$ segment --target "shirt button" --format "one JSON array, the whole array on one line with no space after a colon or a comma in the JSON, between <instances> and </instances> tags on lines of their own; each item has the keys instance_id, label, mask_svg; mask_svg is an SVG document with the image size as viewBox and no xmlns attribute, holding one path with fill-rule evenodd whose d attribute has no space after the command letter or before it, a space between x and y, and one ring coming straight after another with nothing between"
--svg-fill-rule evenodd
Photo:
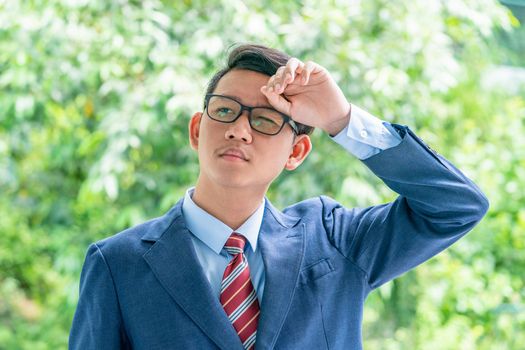
<instances>
[{"instance_id":1,"label":"shirt button","mask_svg":"<svg viewBox=\"0 0 525 350\"><path fill-rule=\"evenodd\" d=\"M368 132L366 130L362 130L360 131L360 135L362 138L366 138L368 136Z\"/></svg>"}]
</instances>

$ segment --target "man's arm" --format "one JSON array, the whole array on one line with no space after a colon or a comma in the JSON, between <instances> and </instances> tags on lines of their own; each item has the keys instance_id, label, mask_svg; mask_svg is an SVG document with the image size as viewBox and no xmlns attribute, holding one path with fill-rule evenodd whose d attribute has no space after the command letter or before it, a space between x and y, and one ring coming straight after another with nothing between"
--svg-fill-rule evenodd
<instances>
[{"instance_id":1,"label":"man's arm","mask_svg":"<svg viewBox=\"0 0 525 350\"><path fill-rule=\"evenodd\" d=\"M365 148L372 151L360 157L368 167L392 189L400 195L394 202L368 208L347 209L327 197L321 197L324 226L331 242L351 263L357 265L365 272L369 287L375 288L426 260L449 246L475 226L488 210L488 201L476 185L449 162L431 149L405 126L385 124L391 132L384 138L375 133L372 144ZM298 122L323 129L331 135L337 135L351 124L351 108L339 87L324 68L312 62L303 63L293 57L285 66L281 67L261 90L274 107L289 115ZM386 148L374 143L378 141L390 140ZM393 138L397 132L401 139L399 145ZM357 140L362 147L365 140ZM353 137L347 133L344 137Z\"/></svg>"},{"instance_id":2,"label":"man's arm","mask_svg":"<svg viewBox=\"0 0 525 350\"><path fill-rule=\"evenodd\" d=\"M469 231L481 220L488 208L488 201L478 187L447 160L429 148L408 128L397 125L393 125L403 136L401 143L397 146L385 150L365 160L364 164L368 167L392 189L400 195L394 202L371 207L347 209L330 198L321 197L323 209L323 220L328 236L334 245L345 257L365 271L370 288L375 288L427 260L452 244Z\"/></svg>"},{"instance_id":3,"label":"man's arm","mask_svg":"<svg viewBox=\"0 0 525 350\"><path fill-rule=\"evenodd\" d=\"M110 270L101 251L96 244L92 244L88 249L81 276L79 299L69 338L69 349L120 349L125 348L125 339L118 300Z\"/></svg>"},{"instance_id":4,"label":"man's arm","mask_svg":"<svg viewBox=\"0 0 525 350\"><path fill-rule=\"evenodd\" d=\"M350 260L366 272L369 284L373 289L421 263L449 246L467 232L483 217L488 205L486 199L478 188L457 169L442 157L433 151L406 127L386 123L352 104L350 124L332 139L361 160L392 189L401 195L394 203L365 209L346 210L329 198L322 198L324 210L324 222L332 242ZM380 156L385 150L389 150L389 154ZM393 148L400 145L399 149Z\"/></svg>"}]
</instances>

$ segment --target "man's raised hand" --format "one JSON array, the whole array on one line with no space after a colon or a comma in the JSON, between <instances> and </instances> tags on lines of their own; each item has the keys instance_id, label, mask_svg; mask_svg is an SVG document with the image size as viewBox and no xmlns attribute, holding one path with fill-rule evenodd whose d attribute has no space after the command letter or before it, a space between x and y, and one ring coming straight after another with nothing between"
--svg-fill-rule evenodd
<instances>
[{"instance_id":1,"label":"man's raised hand","mask_svg":"<svg viewBox=\"0 0 525 350\"><path fill-rule=\"evenodd\" d=\"M269 78L267 84L261 87L261 92L265 95L272 106L278 110L292 117L294 121L311 126L323 129L331 135L337 134L348 124L350 116L350 105L339 87L326 69L312 61L303 62L296 58L290 58L285 66L279 67L275 74Z\"/></svg>"}]
</instances>

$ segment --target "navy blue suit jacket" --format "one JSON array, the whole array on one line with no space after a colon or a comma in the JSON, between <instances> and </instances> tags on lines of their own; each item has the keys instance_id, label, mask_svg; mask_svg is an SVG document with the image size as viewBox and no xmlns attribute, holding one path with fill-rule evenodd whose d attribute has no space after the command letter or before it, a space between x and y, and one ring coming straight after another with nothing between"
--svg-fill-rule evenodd
<instances>
[{"instance_id":1,"label":"navy blue suit jacket","mask_svg":"<svg viewBox=\"0 0 525 350\"><path fill-rule=\"evenodd\" d=\"M330 198L323 196L303 201L280 212L267 201L258 243L263 256L266 280L255 349L361 349L361 324L364 301L370 291L428 259L449 246L466 233L482 218L488 207L488 202L479 189L456 168L429 148L407 128L396 126L403 138L401 144L363 161L367 166L400 196L393 202L364 209L346 208ZM79 301L70 335L70 349L95 350L128 348L153 350L178 349L242 349L241 343L218 300L213 294L196 256L181 210L182 199L165 215L93 244L89 247L81 276Z\"/></svg>"}]
</instances>

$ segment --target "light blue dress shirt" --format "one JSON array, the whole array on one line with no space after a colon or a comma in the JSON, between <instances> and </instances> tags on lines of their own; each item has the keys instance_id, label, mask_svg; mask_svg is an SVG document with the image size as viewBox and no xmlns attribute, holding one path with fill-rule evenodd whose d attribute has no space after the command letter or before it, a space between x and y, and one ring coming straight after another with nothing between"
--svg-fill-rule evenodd
<instances>
[{"instance_id":1,"label":"light blue dress shirt","mask_svg":"<svg viewBox=\"0 0 525 350\"><path fill-rule=\"evenodd\" d=\"M232 257L222 248L234 230L196 205L192 199L194 188L189 188L185 195L182 210L187 227L192 234L192 239L197 257L209 282L213 292L219 299L220 293L220 287L224 270ZM347 127L333 137L334 141L361 160L368 158L386 149L396 146L401 142L401 138L393 128L366 111L352 104L350 121ZM257 210L246 220L242 226L234 231L247 238L245 253L249 265L251 278L260 303L262 302L265 281L264 268L261 252L257 248L258 235L262 221L265 205L264 199Z\"/></svg>"}]
</instances>

